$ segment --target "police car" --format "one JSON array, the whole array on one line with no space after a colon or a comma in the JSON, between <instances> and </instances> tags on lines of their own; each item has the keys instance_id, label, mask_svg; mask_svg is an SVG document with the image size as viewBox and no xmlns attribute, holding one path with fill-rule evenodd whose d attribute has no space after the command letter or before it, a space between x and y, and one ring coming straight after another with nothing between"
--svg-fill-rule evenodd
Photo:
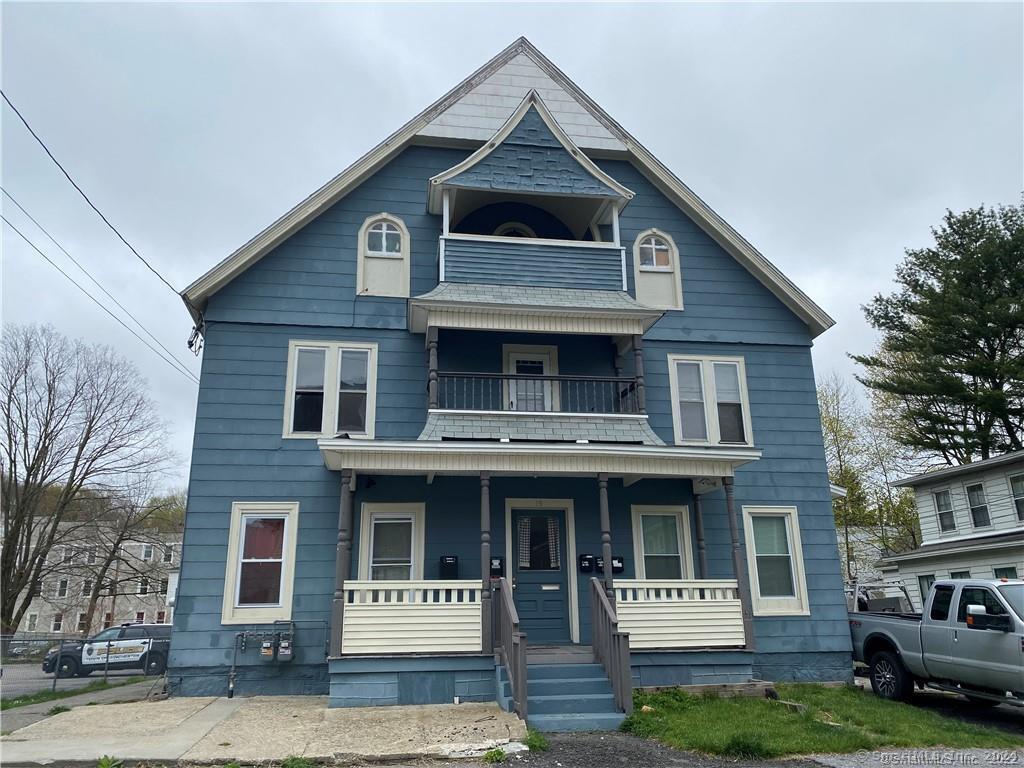
<instances>
[{"instance_id":1,"label":"police car","mask_svg":"<svg viewBox=\"0 0 1024 768\"><path fill-rule=\"evenodd\" d=\"M141 669L148 675L162 674L166 667L172 624L125 624L104 630L93 636L80 641L66 642L63 646L50 648L42 663L43 673L56 673L59 678L86 676L97 670Z\"/></svg>"}]
</instances>

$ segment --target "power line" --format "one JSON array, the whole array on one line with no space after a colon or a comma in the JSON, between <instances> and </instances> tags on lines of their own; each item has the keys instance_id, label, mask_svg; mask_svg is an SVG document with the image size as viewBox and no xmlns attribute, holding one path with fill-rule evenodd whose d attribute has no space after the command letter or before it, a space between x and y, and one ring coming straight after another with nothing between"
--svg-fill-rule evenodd
<instances>
[{"instance_id":1,"label":"power line","mask_svg":"<svg viewBox=\"0 0 1024 768\"><path fill-rule=\"evenodd\" d=\"M88 204L111 230L148 269L176 294L180 295L178 290L135 249L120 232L106 217L91 200L60 162L56 158L44 142L36 133L26 119L1 89L0 92L3 99L19 118L29 132L67 179Z\"/></svg>"},{"instance_id":2,"label":"power line","mask_svg":"<svg viewBox=\"0 0 1024 768\"><path fill-rule=\"evenodd\" d=\"M163 344L150 330L121 303L75 258L4 188L0 184L0 189L36 227L45 234L54 245L63 252L72 263L76 266L119 308L169 356L173 359L176 364L189 376L194 376L185 364L181 362L174 353Z\"/></svg>"},{"instance_id":3,"label":"power line","mask_svg":"<svg viewBox=\"0 0 1024 768\"><path fill-rule=\"evenodd\" d=\"M199 384L198 380L192 373L183 371L124 322L99 301L33 243L4 216L0 213L0 218L24 241L44 259L74 285L92 301L147 347L173 368L178 373L189 378L192 382Z\"/></svg>"}]
</instances>

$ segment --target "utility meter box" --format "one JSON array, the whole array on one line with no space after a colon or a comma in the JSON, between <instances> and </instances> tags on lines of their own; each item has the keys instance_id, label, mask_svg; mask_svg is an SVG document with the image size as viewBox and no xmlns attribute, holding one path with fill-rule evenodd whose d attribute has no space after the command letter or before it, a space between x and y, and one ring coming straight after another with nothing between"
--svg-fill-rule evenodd
<instances>
[{"instance_id":1,"label":"utility meter box","mask_svg":"<svg viewBox=\"0 0 1024 768\"><path fill-rule=\"evenodd\" d=\"M290 633L282 633L278 641L277 648L277 662L289 662L293 660L294 654L294 649L292 637Z\"/></svg>"},{"instance_id":2,"label":"utility meter box","mask_svg":"<svg viewBox=\"0 0 1024 768\"><path fill-rule=\"evenodd\" d=\"M259 654L261 662L271 662L275 661L276 644L273 639L265 639L261 642Z\"/></svg>"}]
</instances>

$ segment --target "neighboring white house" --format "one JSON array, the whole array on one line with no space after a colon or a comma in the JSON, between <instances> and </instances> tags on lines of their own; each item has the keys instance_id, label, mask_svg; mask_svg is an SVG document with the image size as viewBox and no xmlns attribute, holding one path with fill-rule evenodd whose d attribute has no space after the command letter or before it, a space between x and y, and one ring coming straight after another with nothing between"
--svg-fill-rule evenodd
<instances>
[{"instance_id":1,"label":"neighboring white house","mask_svg":"<svg viewBox=\"0 0 1024 768\"><path fill-rule=\"evenodd\" d=\"M922 597L937 578L1018 578L1024 575L1024 450L1016 452L961 466L941 469L910 477L893 485L913 488L922 536L922 546L914 550L885 557L880 562L886 577L901 577L919 609Z\"/></svg>"}]
</instances>

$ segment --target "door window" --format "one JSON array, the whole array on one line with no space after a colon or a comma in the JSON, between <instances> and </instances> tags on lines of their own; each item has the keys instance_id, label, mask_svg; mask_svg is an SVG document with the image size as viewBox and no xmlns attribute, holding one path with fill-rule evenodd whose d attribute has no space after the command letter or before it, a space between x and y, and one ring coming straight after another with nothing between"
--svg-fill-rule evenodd
<instances>
[{"instance_id":1,"label":"door window","mask_svg":"<svg viewBox=\"0 0 1024 768\"><path fill-rule=\"evenodd\" d=\"M560 528L558 516L532 515L519 517L517 534L518 548L517 562L519 570L544 571L561 571L560 554Z\"/></svg>"},{"instance_id":2,"label":"door window","mask_svg":"<svg viewBox=\"0 0 1024 768\"><path fill-rule=\"evenodd\" d=\"M392 515L378 514L373 516L371 530L371 544L370 579L375 580L411 580L413 571L413 535L414 521L412 515Z\"/></svg>"},{"instance_id":3,"label":"door window","mask_svg":"<svg viewBox=\"0 0 1024 768\"><path fill-rule=\"evenodd\" d=\"M957 613L957 622L966 624L967 610L968 605L984 605L987 615L1003 615L1008 613L992 592L987 589L978 587L969 587L962 590Z\"/></svg>"},{"instance_id":4,"label":"door window","mask_svg":"<svg viewBox=\"0 0 1024 768\"><path fill-rule=\"evenodd\" d=\"M534 379L514 379L510 382L511 410L539 412L549 411L551 404L551 383L542 379ZM518 356L512 358L512 373L516 375L537 376L545 376L548 368L546 356Z\"/></svg>"},{"instance_id":5,"label":"door window","mask_svg":"<svg viewBox=\"0 0 1024 768\"><path fill-rule=\"evenodd\" d=\"M953 586L938 586L936 590L930 613L930 619L937 621L947 621L949 614L954 592Z\"/></svg>"}]
</instances>

